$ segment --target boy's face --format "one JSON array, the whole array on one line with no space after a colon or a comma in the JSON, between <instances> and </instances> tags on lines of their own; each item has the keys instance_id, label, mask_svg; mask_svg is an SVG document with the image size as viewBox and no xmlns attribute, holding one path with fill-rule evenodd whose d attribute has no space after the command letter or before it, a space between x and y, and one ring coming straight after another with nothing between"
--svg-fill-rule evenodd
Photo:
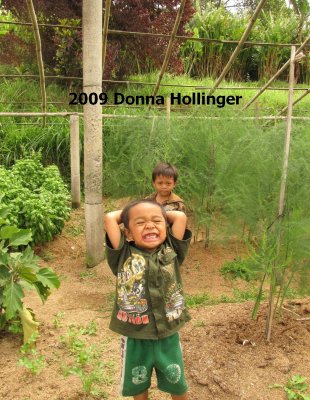
<instances>
[{"instance_id":1,"label":"boy's face","mask_svg":"<svg viewBox=\"0 0 310 400\"><path fill-rule=\"evenodd\" d=\"M161 175L157 176L153 182L152 181L153 186L158 194L163 197L169 197L169 196L173 190L176 185L176 183L173 177L172 177Z\"/></svg>"},{"instance_id":2,"label":"boy's face","mask_svg":"<svg viewBox=\"0 0 310 400\"><path fill-rule=\"evenodd\" d=\"M149 203L141 203L136 205L129 210L129 228L124 230L127 238L134 241L137 246L150 252L154 250L162 244L166 238L166 221L160 207L155 204Z\"/></svg>"}]
</instances>

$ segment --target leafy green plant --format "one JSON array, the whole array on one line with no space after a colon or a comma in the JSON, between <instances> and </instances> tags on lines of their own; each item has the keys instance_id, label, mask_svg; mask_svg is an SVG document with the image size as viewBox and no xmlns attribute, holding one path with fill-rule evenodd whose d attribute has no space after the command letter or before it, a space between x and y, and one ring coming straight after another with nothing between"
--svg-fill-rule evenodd
<instances>
[{"instance_id":1,"label":"leafy green plant","mask_svg":"<svg viewBox=\"0 0 310 400\"><path fill-rule=\"evenodd\" d=\"M4 329L8 325L9 321L15 321L20 318L23 325L24 337L24 341L27 342L32 333L37 330L37 323L29 310L23 307L22 300L24 296L24 290L36 290L43 303L47 299L50 294L52 289L59 287L60 283L58 276L49 268L40 268L38 264L39 258L34 255L33 251L28 244L32 241L31 231L26 229L20 229L13 225L9 224L6 218L8 211L7 207L0 205L0 329Z\"/></svg>"},{"instance_id":2,"label":"leafy green plant","mask_svg":"<svg viewBox=\"0 0 310 400\"><path fill-rule=\"evenodd\" d=\"M44 168L40 160L40 154L33 154L31 158L18 160L10 171L0 166L0 189L3 195L0 202L8 207L9 211L7 217L11 222L21 228L30 228L32 232L33 243L40 243L50 240L63 229L65 220L68 219L70 210L68 206L68 202L69 198L68 191L61 178L57 166L49 166Z\"/></svg>"},{"instance_id":3,"label":"leafy green plant","mask_svg":"<svg viewBox=\"0 0 310 400\"><path fill-rule=\"evenodd\" d=\"M306 383L307 378L301 375L293 375L288 381L285 385L278 384L270 385L269 388L280 388L284 389L285 392L288 400L310 400L310 395L305 393L304 392L308 390L309 386L307 382Z\"/></svg>"},{"instance_id":4,"label":"leafy green plant","mask_svg":"<svg viewBox=\"0 0 310 400\"><path fill-rule=\"evenodd\" d=\"M30 371L34 375L38 374L45 368L46 364L44 355L38 353L35 347L35 344L38 338L38 334L34 333L36 334L32 334L27 343L21 346L20 351L21 356L18 361L18 365L24 367Z\"/></svg>"}]
</instances>

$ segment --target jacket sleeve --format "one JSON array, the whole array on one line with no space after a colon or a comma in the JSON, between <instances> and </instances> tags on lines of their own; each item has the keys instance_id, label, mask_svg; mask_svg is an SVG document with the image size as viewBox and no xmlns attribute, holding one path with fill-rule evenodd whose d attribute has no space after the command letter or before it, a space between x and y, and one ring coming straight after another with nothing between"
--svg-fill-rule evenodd
<instances>
[{"instance_id":1,"label":"jacket sleeve","mask_svg":"<svg viewBox=\"0 0 310 400\"><path fill-rule=\"evenodd\" d=\"M177 255L178 262L180 266L183 262L187 253L190 243L192 235L192 232L188 229L185 230L184 236L182 240L175 238L172 234L171 230L169 228L168 233L168 239L172 247Z\"/></svg>"},{"instance_id":2,"label":"jacket sleeve","mask_svg":"<svg viewBox=\"0 0 310 400\"><path fill-rule=\"evenodd\" d=\"M107 260L108 264L112 271L115 276L117 275L119 263L120 263L121 256L122 256L125 250L125 247L127 243L125 240L124 234L122 232L121 237L120 244L118 249L113 249L112 245L107 234L106 234L105 238L106 246L106 252Z\"/></svg>"}]
</instances>

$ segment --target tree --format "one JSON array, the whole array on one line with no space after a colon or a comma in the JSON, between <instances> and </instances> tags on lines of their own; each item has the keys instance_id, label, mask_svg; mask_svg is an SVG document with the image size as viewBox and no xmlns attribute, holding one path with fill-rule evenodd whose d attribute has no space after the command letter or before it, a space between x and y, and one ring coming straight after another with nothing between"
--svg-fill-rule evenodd
<instances>
[{"instance_id":1,"label":"tree","mask_svg":"<svg viewBox=\"0 0 310 400\"><path fill-rule=\"evenodd\" d=\"M123 35L113 35L109 34L108 41L104 78L120 78L131 74L148 72L160 66L163 60L165 49L168 43L169 38ZM172 30L180 0L113 0L111 8L110 29L144 32L170 34ZM44 51L43 56L46 67L60 73L68 75L77 74L81 75L81 62L82 58L81 45L81 31L62 28L57 29L45 27L41 27L41 35ZM68 25L80 25L82 14L82 0L34 0L34 5L40 22ZM24 3L19 0L3 0L3 5L6 9L10 10L17 20L25 21L28 14ZM179 55L180 41L176 41L170 61L170 71L182 73L182 62ZM178 34L185 35L185 25L189 22L195 11L190 0L186 4L181 22L179 27Z\"/></svg>"}]
</instances>

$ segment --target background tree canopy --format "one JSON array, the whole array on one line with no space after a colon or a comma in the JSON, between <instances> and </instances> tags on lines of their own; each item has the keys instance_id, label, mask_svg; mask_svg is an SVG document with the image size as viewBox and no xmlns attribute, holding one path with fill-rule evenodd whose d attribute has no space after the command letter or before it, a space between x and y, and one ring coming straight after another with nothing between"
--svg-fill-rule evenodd
<instances>
[{"instance_id":1,"label":"background tree canopy","mask_svg":"<svg viewBox=\"0 0 310 400\"><path fill-rule=\"evenodd\" d=\"M34 2L39 23L60 24L64 28L39 27L43 45L43 58L47 73L71 76L82 76L82 30L66 28L65 25L81 27L82 7L82 0L38 0ZM192 36L199 38L239 40L248 23L250 16L259 0L245 0L241 3L236 2L234 9L228 6L228 2L219 1L187 0L178 34ZM169 38L109 34L104 75L105 79L120 79L133 74L152 72L161 66ZM288 7L285 0L270 0L266 4L248 39L250 41L281 43L301 43L310 32L309 17L310 6L307 0L291 0L292 7ZM113 0L111 8L110 29L139 32L170 34L180 0ZM175 43L169 65L169 71L178 74L185 73L191 76L200 78L209 77L216 78L222 70L235 47L234 44L202 42L183 42L179 40ZM245 46L226 78L234 81L268 79L288 59L290 51L289 47ZM13 66L20 72L36 72L35 53L32 30L24 26L8 25L6 33L0 36L0 53L3 63ZM2 11L2 17L17 21L29 21L26 3L18 0L2 0L2 7L6 12ZM297 77L300 82L309 82L309 58L297 67Z\"/></svg>"}]
</instances>

